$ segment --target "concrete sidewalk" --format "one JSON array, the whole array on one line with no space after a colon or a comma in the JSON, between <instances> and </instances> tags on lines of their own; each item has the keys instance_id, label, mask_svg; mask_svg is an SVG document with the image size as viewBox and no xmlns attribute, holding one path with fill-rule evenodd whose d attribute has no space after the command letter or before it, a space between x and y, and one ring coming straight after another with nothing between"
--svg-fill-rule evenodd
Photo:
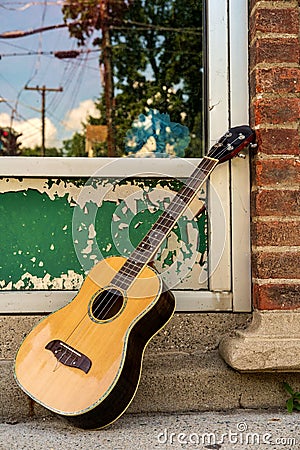
<instances>
[{"instance_id":1,"label":"concrete sidewalk","mask_svg":"<svg viewBox=\"0 0 300 450\"><path fill-rule=\"evenodd\" d=\"M125 414L115 423L106 429L97 431L83 431L75 428L56 418L51 418L13 423L0 423L0 450L69 450L82 449L86 450L103 449L147 450L158 449L198 449L243 450L266 449L275 450L279 449L292 450L300 448L300 413L289 414L284 410L266 410L262 411L241 409L236 411L218 412L207 412L183 414L145 414L139 415Z\"/></svg>"}]
</instances>

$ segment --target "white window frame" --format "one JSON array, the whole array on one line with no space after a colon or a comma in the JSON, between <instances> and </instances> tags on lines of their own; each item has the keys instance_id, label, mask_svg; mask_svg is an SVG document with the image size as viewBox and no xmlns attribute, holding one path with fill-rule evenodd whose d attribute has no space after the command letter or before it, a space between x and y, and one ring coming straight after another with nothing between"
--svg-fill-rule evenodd
<instances>
[{"instance_id":1,"label":"white window frame","mask_svg":"<svg viewBox=\"0 0 300 450\"><path fill-rule=\"evenodd\" d=\"M228 125L233 126L248 123L249 119L248 37L248 0L208 0L208 8L209 102L210 141L214 141L221 135ZM247 155L243 165L240 160L235 159L226 166L219 166L211 176L211 182L222 199L222 203L230 207L229 215L231 224L227 231L227 244L231 251L224 251L223 259L220 263L221 269L210 276L210 290L215 291L227 289L232 292L232 311L251 311L251 264L250 241L250 179L249 156ZM210 214L212 222L215 226L213 232L218 233L218 212L210 203ZM230 190L226 189L226 183L230 184Z\"/></svg>"},{"instance_id":2,"label":"white window frame","mask_svg":"<svg viewBox=\"0 0 300 450\"><path fill-rule=\"evenodd\" d=\"M210 225L209 237L210 243L209 266L214 268L209 279L209 291L173 291L177 301L177 311L251 311L250 230L250 193L249 162L248 155L245 160L237 160L217 166L210 179L208 210ZM231 126L247 124L248 120L248 4L247 0L208 0L207 5L207 47L208 61L209 147ZM149 175L158 177L162 175L178 178L186 178L192 171L192 167L199 163L199 159L177 159L71 158L5 157L1 161L0 176L15 177L89 177L97 172L104 177L123 178L137 174ZM45 313L50 312L64 305L74 297L74 291L0 291L0 312L5 313ZM227 226L222 231L220 227L220 218L225 219ZM216 207L216 195L221 200L222 208ZM225 246L220 259L220 253L213 250Z\"/></svg>"}]
</instances>

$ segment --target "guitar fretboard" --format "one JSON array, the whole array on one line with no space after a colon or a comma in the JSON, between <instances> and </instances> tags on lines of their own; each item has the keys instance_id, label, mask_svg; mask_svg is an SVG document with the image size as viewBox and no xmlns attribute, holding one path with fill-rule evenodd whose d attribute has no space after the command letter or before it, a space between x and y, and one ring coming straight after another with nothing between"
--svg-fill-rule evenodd
<instances>
[{"instance_id":1,"label":"guitar fretboard","mask_svg":"<svg viewBox=\"0 0 300 450\"><path fill-rule=\"evenodd\" d=\"M111 282L118 287L125 290L129 287L144 267L154 256L162 243L195 196L218 162L215 158L204 157L197 168L193 172L179 192L175 196L169 205L129 257Z\"/></svg>"}]
</instances>

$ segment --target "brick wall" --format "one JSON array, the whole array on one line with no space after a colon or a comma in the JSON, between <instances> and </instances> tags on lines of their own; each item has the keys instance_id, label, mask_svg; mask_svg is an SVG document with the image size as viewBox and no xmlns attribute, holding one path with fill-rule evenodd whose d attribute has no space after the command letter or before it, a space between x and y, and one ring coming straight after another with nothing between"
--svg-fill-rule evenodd
<instances>
[{"instance_id":1,"label":"brick wall","mask_svg":"<svg viewBox=\"0 0 300 450\"><path fill-rule=\"evenodd\" d=\"M270 1L250 0L250 81L251 103L251 121L257 132L258 148L253 157L252 166L252 249L253 291L254 307L261 310L286 309L300 308L300 159L299 151L300 137L300 45L299 41L300 23L299 13L300 9L300 0Z\"/></svg>"}]
</instances>

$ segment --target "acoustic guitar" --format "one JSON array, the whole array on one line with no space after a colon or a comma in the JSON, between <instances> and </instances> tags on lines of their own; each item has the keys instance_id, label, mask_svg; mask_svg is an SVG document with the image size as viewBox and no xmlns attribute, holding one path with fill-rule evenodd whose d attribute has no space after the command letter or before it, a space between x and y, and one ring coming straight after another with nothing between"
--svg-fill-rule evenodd
<instances>
[{"instance_id":1,"label":"acoustic guitar","mask_svg":"<svg viewBox=\"0 0 300 450\"><path fill-rule=\"evenodd\" d=\"M175 307L174 295L164 287L161 278L149 264L158 250L161 244L196 195L200 188L217 164L230 159L255 140L255 133L247 126L239 126L230 129L211 149L198 166L132 253L128 259L120 256L113 256L99 262L93 267L75 298L67 305L40 321L24 340L17 354L15 364L15 377L18 384L32 399L52 411L66 418L75 425L82 428L91 429L101 428L114 422L128 407L134 396L139 382L144 351L148 342L172 317Z\"/></svg>"}]
</instances>

